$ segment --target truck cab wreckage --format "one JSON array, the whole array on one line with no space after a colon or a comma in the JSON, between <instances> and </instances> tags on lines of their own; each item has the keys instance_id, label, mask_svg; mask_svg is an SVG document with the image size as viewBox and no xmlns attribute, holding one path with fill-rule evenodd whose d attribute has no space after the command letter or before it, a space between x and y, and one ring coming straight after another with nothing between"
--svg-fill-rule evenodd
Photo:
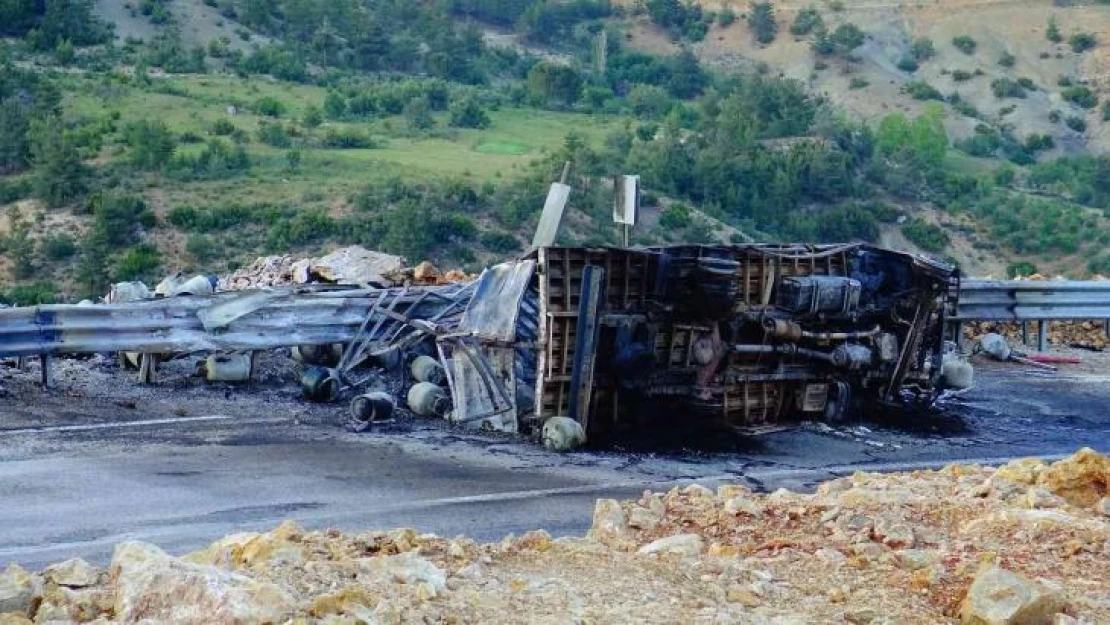
<instances>
[{"instance_id":1,"label":"truck cab wreckage","mask_svg":"<svg viewBox=\"0 0 1110 625\"><path fill-rule=\"evenodd\" d=\"M138 352L146 355L145 382L153 378L153 360L172 354L215 353L206 360L209 379L229 380L224 364L234 362L249 377L249 364L225 356L287 346L306 364L301 383L307 397L316 401L350 400L351 426L361 430L390 419L399 397L417 414L442 417L460 426L528 434L556 449L613 440L656 419L722 426L744 433L763 433L813 419L836 421L883 406L899 409L931 404L946 385L944 319L958 298L959 278L952 268L925 258L862 244L828 245L751 244L735 246L688 245L644 248L540 247L521 258L486 269L476 281L438 286L410 285L389 288L279 287L90 306L49 305L0 311L0 353L11 356L42 355L44 382L49 382L49 356L66 353Z\"/></svg>"}]
</instances>

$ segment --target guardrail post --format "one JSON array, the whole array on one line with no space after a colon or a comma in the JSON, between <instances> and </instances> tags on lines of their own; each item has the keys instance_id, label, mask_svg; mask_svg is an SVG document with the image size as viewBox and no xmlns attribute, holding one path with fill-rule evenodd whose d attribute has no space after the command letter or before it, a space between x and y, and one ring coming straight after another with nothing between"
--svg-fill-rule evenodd
<instances>
[{"instance_id":1,"label":"guardrail post","mask_svg":"<svg viewBox=\"0 0 1110 625\"><path fill-rule=\"evenodd\" d=\"M950 333L951 340L956 346L957 351L961 351L963 343L963 323L957 320L953 320L948 323L948 330Z\"/></svg>"},{"instance_id":2,"label":"guardrail post","mask_svg":"<svg viewBox=\"0 0 1110 625\"><path fill-rule=\"evenodd\" d=\"M1105 321L1104 319L1104 328L1105 334L1107 338L1110 338L1110 319L1106 319Z\"/></svg>"},{"instance_id":3,"label":"guardrail post","mask_svg":"<svg viewBox=\"0 0 1110 625\"><path fill-rule=\"evenodd\" d=\"M155 381L156 359L156 354L148 353L141 353L140 358L138 381L141 384L153 384Z\"/></svg>"},{"instance_id":4,"label":"guardrail post","mask_svg":"<svg viewBox=\"0 0 1110 625\"><path fill-rule=\"evenodd\" d=\"M1029 344L1029 338L1028 329L1029 331L1028 321L1021 321L1021 339L1023 345L1028 346Z\"/></svg>"},{"instance_id":5,"label":"guardrail post","mask_svg":"<svg viewBox=\"0 0 1110 625\"><path fill-rule=\"evenodd\" d=\"M53 388L54 382L52 372L52 357L48 354L43 354L40 356L41 370L41 383L44 388Z\"/></svg>"},{"instance_id":6,"label":"guardrail post","mask_svg":"<svg viewBox=\"0 0 1110 625\"><path fill-rule=\"evenodd\" d=\"M1041 352L1047 351L1047 335L1048 321L1043 319L1038 321L1038 350Z\"/></svg>"}]
</instances>

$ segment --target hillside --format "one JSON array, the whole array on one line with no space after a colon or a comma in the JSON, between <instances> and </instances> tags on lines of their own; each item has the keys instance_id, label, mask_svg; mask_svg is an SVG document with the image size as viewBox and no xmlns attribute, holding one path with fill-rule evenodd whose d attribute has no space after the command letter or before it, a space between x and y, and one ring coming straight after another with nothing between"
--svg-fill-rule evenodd
<instances>
[{"instance_id":1,"label":"hillside","mask_svg":"<svg viewBox=\"0 0 1110 625\"><path fill-rule=\"evenodd\" d=\"M750 3L730 1L704 0L700 3L708 11L732 10L741 18L726 28L714 23L703 40L691 44L698 56L711 66L724 69L755 68L763 63L773 72L804 82L808 88L861 117L875 122L893 111L919 114L925 104L906 90L916 81L930 85L949 101L953 93L976 111L946 102L946 128L955 139L971 137L977 124L1009 125L1017 138L1043 133L1052 137L1056 147L1042 154L1042 158L1062 154L1101 153L1110 148L1110 124L1100 108L1086 108L1062 97L1069 85L1088 85L1103 101L1110 92L1110 45L1099 45L1078 53L1068 41L1076 34L1089 34L1098 42L1110 44L1110 4L1041 1L937 0L928 3L865 0L772 2L779 32L772 43L760 44L743 18ZM798 35L791 31L801 11L814 8L829 32L844 24L855 24L865 35L864 43L852 51L853 59L823 59L813 51L814 31ZM629 22L630 45L660 54L676 50L680 45L653 23L648 15L640 14ZM999 97L991 90L994 81L1026 78L1035 86L1020 97ZM952 44L953 39L963 36L974 40L974 50L968 54ZM1048 41L1045 32L1054 20L1060 34L1060 42ZM1078 132L1065 122L1070 117L1082 118L1088 127ZM925 40L932 43L932 53L915 52L914 43ZM915 63L900 66L905 59L914 59Z\"/></svg>"},{"instance_id":2,"label":"hillside","mask_svg":"<svg viewBox=\"0 0 1110 625\"><path fill-rule=\"evenodd\" d=\"M9 277L2 299L23 304L103 294L111 280L154 280L173 271L226 271L268 252L314 253L337 244L354 244L471 269L524 249L548 186L571 161L572 198L561 244L615 244L620 233L610 221L611 175L636 172L644 182L644 217L634 234L635 243L868 240L947 258L973 274L1064 273L1077 277L1110 270L1110 158L1102 154L1106 86L1096 80L1110 40L1096 27L1107 8L1030 6L986 22L952 15L995 10L994 5L943 4L922 8L853 3L807 11L825 24L798 36L788 32L802 6L775 5L769 13L779 28L773 42L755 45L751 26L738 8L731 24L719 4L707 12L665 0L627 6L596 0L560 3L459 0L436 4L343 0L323 5L289 0L62 1L45 14L30 4L1 9L0 90L0 273ZM1081 25L1094 33L1093 49L1077 53L1061 46L1012 44L1018 26L1045 20L1053 13L1065 40ZM925 35L934 45L913 76L888 61ZM976 50L966 55L949 42L959 24L976 22ZM990 83L1007 75L1025 97L995 102ZM677 10L682 23L659 24L659 9ZM958 70L968 73L955 100L947 92ZM1013 48L1013 66L1004 69L991 59ZM1082 116L1086 131L1068 130ZM1060 88L1057 73L1074 81Z\"/></svg>"}]
</instances>

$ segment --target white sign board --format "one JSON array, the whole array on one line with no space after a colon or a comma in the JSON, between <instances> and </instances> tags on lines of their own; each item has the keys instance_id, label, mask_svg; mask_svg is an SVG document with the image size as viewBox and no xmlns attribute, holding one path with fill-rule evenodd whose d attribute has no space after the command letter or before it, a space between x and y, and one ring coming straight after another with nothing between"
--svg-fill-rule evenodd
<instances>
[{"instance_id":1,"label":"white sign board","mask_svg":"<svg viewBox=\"0 0 1110 625\"><path fill-rule=\"evenodd\" d=\"M615 199L614 204L613 219L615 223L634 226L637 220L639 204L639 176L626 175L614 177L614 183Z\"/></svg>"},{"instance_id":2,"label":"white sign board","mask_svg":"<svg viewBox=\"0 0 1110 625\"><path fill-rule=\"evenodd\" d=\"M540 220L535 232L532 244L532 248L553 246L556 238L563 213L569 198L571 186L561 183L552 183L544 205Z\"/></svg>"}]
</instances>

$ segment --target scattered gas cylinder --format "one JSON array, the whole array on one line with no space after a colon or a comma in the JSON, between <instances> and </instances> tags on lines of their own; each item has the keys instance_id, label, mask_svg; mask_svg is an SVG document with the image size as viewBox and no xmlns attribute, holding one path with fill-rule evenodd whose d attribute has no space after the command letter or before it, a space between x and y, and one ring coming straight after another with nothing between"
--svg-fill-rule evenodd
<instances>
[{"instance_id":1,"label":"scattered gas cylinder","mask_svg":"<svg viewBox=\"0 0 1110 625\"><path fill-rule=\"evenodd\" d=\"M435 359L426 355L421 355L414 359L410 366L410 371L414 379L420 382L428 382L440 386L446 385L446 375L443 366Z\"/></svg>"},{"instance_id":2,"label":"scattered gas cylinder","mask_svg":"<svg viewBox=\"0 0 1110 625\"><path fill-rule=\"evenodd\" d=\"M302 373L300 380L301 387L306 398L314 402L323 403L333 401L338 393L339 383L328 368L320 366L309 366Z\"/></svg>"},{"instance_id":3,"label":"scattered gas cylinder","mask_svg":"<svg viewBox=\"0 0 1110 625\"><path fill-rule=\"evenodd\" d=\"M407 396L407 401L411 410L420 416L431 416L444 417L450 409L450 401L445 391L435 384L428 382L420 382L411 387Z\"/></svg>"}]
</instances>

